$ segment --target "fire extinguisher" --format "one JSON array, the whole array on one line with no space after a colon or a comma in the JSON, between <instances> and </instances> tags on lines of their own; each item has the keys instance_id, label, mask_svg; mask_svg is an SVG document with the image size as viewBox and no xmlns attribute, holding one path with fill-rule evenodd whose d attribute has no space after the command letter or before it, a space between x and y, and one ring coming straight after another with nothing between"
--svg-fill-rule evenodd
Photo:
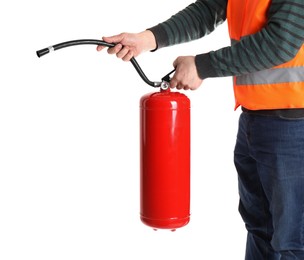
<instances>
[{"instance_id":1,"label":"fire extinguisher","mask_svg":"<svg viewBox=\"0 0 304 260\"><path fill-rule=\"evenodd\" d=\"M155 229L169 229L173 231L186 225L190 219L190 101L187 96L179 92L170 91L170 76L175 70L172 71L162 78L161 82L154 82L149 80L144 73L137 62L134 57L130 61L142 79L149 85L156 88L160 88L160 91L149 93L141 97L140 102L140 218L143 223ZM115 44L105 42L100 40L82 39L60 43L37 51L36 53L38 57L59 49L76 45L89 44L101 45L114 48Z\"/></svg>"},{"instance_id":2,"label":"fire extinguisher","mask_svg":"<svg viewBox=\"0 0 304 260\"><path fill-rule=\"evenodd\" d=\"M140 101L140 146L141 150L140 155L141 159L140 174L140 199L141 220L147 225L156 229L160 228L174 230L183 226L189 222L190 212L190 101L185 95L178 92L172 92L169 89L144 95Z\"/></svg>"}]
</instances>

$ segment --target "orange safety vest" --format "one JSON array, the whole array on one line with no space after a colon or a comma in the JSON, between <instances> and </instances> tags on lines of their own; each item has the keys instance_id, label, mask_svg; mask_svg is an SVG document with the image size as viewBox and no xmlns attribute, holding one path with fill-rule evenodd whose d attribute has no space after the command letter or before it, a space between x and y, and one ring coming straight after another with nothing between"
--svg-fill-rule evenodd
<instances>
[{"instance_id":1,"label":"orange safety vest","mask_svg":"<svg viewBox=\"0 0 304 260\"><path fill-rule=\"evenodd\" d=\"M239 105L251 110L272 109L297 108L304 108L304 43L296 56L290 61L272 68L256 72L234 77L234 90L236 103L235 110ZM228 0L227 13L227 18L230 37L232 41L238 41L244 36L256 33L262 29L267 24L267 12L271 4L271 0Z\"/></svg>"}]
</instances>

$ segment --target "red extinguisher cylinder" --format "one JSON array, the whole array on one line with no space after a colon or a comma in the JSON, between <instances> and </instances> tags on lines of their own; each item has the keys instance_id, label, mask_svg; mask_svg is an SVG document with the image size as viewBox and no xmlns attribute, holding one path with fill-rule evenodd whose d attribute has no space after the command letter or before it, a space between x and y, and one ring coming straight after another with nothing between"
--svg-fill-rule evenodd
<instances>
[{"instance_id":1,"label":"red extinguisher cylinder","mask_svg":"<svg viewBox=\"0 0 304 260\"><path fill-rule=\"evenodd\" d=\"M140 207L140 216L143 223L155 229L169 229L173 230L184 226L190 221L190 101L186 95L178 92L171 92L170 89L144 95L140 101Z\"/></svg>"}]
</instances>

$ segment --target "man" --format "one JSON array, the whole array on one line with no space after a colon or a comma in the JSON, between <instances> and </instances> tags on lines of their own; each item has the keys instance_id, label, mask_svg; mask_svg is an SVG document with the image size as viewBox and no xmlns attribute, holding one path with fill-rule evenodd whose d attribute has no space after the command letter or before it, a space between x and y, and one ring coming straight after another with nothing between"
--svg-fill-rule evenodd
<instances>
[{"instance_id":1,"label":"man","mask_svg":"<svg viewBox=\"0 0 304 260\"><path fill-rule=\"evenodd\" d=\"M108 42L117 43L115 47L108 49L109 53L127 61L145 51L151 51L200 38L211 32L227 19L231 41L231 46L207 53L190 56L178 57L173 63L176 71L170 83L172 88L196 90L205 78L213 77L234 76L234 89L236 104L235 108L241 107L243 111L240 117L234 160L238 174L240 199L239 210L248 230L246 253L246 260L284 260L297 259L304 260L304 4L303 0L197 0L168 20L140 33L124 33L102 39ZM97 50L101 51L104 47L98 45Z\"/></svg>"}]
</instances>

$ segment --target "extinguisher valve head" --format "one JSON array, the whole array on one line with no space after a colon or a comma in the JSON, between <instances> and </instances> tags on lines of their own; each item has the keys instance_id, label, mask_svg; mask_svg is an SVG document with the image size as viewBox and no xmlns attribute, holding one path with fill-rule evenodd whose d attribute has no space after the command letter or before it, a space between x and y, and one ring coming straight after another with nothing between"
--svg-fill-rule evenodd
<instances>
[{"instance_id":1,"label":"extinguisher valve head","mask_svg":"<svg viewBox=\"0 0 304 260\"><path fill-rule=\"evenodd\" d=\"M170 83L165 81L163 81L160 86L160 87L162 90L166 90L170 87Z\"/></svg>"}]
</instances>

